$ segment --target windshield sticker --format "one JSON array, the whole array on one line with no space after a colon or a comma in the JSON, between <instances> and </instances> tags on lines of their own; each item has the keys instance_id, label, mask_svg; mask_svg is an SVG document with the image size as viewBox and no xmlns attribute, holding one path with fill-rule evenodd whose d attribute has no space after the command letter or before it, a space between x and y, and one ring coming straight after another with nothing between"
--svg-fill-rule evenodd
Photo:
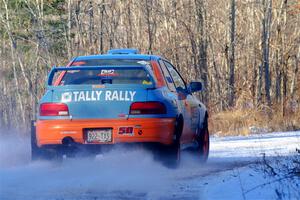
<instances>
[{"instance_id":1,"label":"windshield sticker","mask_svg":"<svg viewBox=\"0 0 300 200\"><path fill-rule=\"evenodd\" d=\"M151 85L153 83L151 81L143 80L142 84L147 85Z\"/></svg>"},{"instance_id":2,"label":"windshield sticker","mask_svg":"<svg viewBox=\"0 0 300 200\"><path fill-rule=\"evenodd\" d=\"M104 75L114 74L114 69L109 69L111 70L101 70L101 74Z\"/></svg>"},{"instance_id":3,"label":"windshield sticker","mask_svg":"<svg viewBox=\"0 0 300 200\"><path fill-rule=\"evenodd\" d=\"M68 92L62 93L61 98L61 102L69 102L94 101L134 101L134 96L135 98L136 91L109 91L111 90L104 91L100 91L95 90L91 91L78 91Z\"/></svg>"},{"instance_id":4,"label":"windshield sticker","mask_svg":"<svg viewBox=\"0 0 300 200\"><path fill-rule=\"evenodd\" d=\"M109 69L111 70L101 70L101 73L97 75L100 76L119 76L119 74L114 72L116 71L113 69Z\"/></svg>"}]
</instances>

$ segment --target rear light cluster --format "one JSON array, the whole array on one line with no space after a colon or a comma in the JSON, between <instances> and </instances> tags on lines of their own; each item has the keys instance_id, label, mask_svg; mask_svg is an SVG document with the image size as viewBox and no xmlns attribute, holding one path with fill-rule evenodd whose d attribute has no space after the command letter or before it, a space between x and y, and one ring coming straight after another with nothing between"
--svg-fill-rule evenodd
<instances>
[{"instance_id":1,"label":"rear light cluster","mask_svg":"<svg viewBox=\"0 0 300 200\"><path fill-rule=\"evenodd\" d=\"M130 114L133 115L153 114L166 114L166 108L164 104L160 102L135 102L131 104L130 109Z\"/></svg>"},{"instance_id":2,"label":"rear light cluster","mask_svg":"<svg viewBox=\"0 0 300 200\"><path fill-rule=\"evenodd\" d=\"M166 114L166 108L164 104L160 102L156 102L155 101L151 102L135 102L131 104L130 109L130 114L133 115L155 114ZM40 116L69 116L69 110L67 105L63 103L42 103L40 106ZM120 134L124 133L125 134L132 133L132 127L120 127L123 128L119 130Z\"/></svg>"},{"instance_id":3,"label":"rear light cluster","mask_svg":"<svg viewBox=\"0 0 300 200\"><path fill-rule=\"evenodd\" d=\"M68 106L66 104L62 103L42 103L40 106L40 116L68 116L69 114Z\"/></svg>"}]
</instances>

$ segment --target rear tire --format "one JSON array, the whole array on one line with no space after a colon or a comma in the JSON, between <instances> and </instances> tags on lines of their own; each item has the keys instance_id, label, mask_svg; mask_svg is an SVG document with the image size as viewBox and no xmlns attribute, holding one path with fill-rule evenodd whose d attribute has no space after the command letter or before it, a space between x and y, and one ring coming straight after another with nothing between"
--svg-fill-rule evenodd
<instances>
[{"instance_id":1,"label":"rear tire","mask_svg":"<svg viewBox=\"0 0 300 200\"><path fill-rule=\"evenodd\" d=\"M209 154L209 133L208 128L206 128L202 130L202 133L199 139L198 140L199 148L200 158L201 162L205 163L207 161Z\"/></svg>"},{"instance_id":2,"label":"rear tire","mask_svg":"<svg viewBox=\"0 0 300 200\"><path fill-rule=\"evenodd\" d=\"M181 153L180 146L180 142L174 142L172 145L168 146L164 146L161 152L162 152L163 158L163 163L166 167L174 169L178 168L180 164Z\"/></svg>"},{"instance_id":3,"label":"rear tire","mask_svg":"<svg viewBox=\"0 0 300 200\"><path fill-rule=\"evenodd\" d=\"M203 127L196 136L197 148L195 150L199 157L201 162L204 163L207 161L209 154L209 146L210 148L209 139L209 134L208 125L207 116L204 121Z\"/></svg>"}]
</instances>

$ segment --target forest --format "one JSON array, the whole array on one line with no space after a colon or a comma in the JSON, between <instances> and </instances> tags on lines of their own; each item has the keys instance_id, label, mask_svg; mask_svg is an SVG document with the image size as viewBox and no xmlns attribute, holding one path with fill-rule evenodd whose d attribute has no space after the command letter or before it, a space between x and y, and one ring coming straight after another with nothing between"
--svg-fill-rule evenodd
<instances>
[{"instance_id":1,"label":"forest","mask_svg":"<svg viewBox=\"0 0 300 200\"><path fill-rule=\"evenodd\" d=\"M113 48L137 48L141 53L160 55L170 60L182 74L186 81L201 80L205 89L197 95L208 106L211 132L217 134L247 134L259 131L294 130L300 128L300 77L299 73L300 59L300 0L294 0L103 0L0 0L0 86L1 90L0 101L0 129L5 130L18 129L26 133L30 126L30 121L35 119L38 108L38 101L45 89L47 75L53 65L65 66L70 59L80 55L103 54Z\"/></svg>"}]
</instances>

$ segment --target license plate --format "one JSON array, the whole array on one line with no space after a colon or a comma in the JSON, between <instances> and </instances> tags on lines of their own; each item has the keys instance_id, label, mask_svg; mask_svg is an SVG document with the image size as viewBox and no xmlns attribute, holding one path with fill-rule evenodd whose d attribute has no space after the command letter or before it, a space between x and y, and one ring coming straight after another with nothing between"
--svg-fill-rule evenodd
<instances>
[{"instance_id":1,"label":"license plate","mask_svg":"<svg viewBox=\"0 0 300 200\"><path fill-rule=\"evenodd\" d=\"M112 140L112 129L87 129L86 132L86 138L87 142L103 142L103 143L107 142L111 142Z\"/></svg>"}]
</instances>

